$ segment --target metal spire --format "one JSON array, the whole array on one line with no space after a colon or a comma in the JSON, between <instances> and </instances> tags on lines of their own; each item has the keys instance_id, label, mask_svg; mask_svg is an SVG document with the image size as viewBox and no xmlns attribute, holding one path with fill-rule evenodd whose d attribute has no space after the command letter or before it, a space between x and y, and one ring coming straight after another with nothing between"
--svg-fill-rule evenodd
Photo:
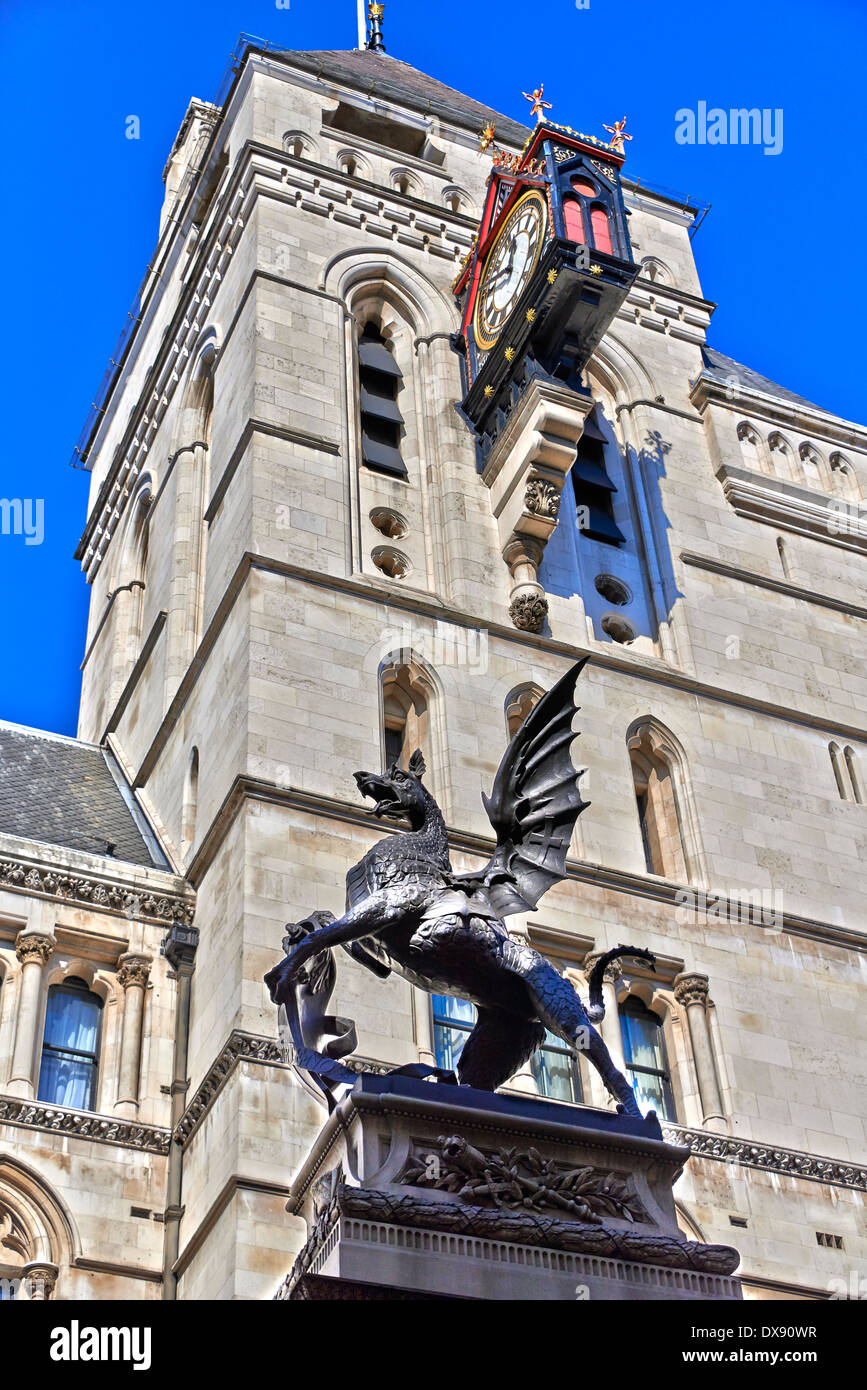
<instances>
[{"instance_id":1,"label":"metal spire","mask_svg":"<svg viewBox=\"0 0 867 1390\"><path fill-rule=\"evenodd\" d=\"M380 1L371 0L367 11L369 27L369 36L366 43L366 48L371 51L382 53L386 52L382 31L382 23L385 5Z\"/></svg>"}]
</instances>

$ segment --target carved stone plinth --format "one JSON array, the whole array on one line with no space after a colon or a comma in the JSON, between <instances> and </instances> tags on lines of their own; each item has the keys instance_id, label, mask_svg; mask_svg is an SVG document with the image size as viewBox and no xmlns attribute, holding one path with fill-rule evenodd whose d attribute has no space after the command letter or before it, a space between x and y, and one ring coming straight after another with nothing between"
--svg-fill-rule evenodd
<instances>
[{"instance_id":1,"label":"carved stone plinth","mask_svg":"<svg viewBox=\"0 0 867 1390\"><path fill-rule=\"evenodd\" d=\"M401 1077L364 1075L329 1118L293 1182L287 1210L306 1219L308 1239L276 1298L381 1298L389 1288L402 1297L444 1297L489 1300L733 1300L741 1298L734 1249L689 1241L676 1226L672 1187L690 1152L664 1142L655 1115L644 1120L517 1095L493 1094Z\"/></svg>"}]
</instances>

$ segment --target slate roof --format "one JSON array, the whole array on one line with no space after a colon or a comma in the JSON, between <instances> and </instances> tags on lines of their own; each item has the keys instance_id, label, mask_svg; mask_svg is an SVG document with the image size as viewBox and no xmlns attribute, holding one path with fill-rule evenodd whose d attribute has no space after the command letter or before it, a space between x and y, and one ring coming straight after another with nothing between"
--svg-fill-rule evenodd
<instances>
[{"instance_id":1,"label":"slate roof","mask_svg":"<svg viewBox=\"0 0 867 1390\"><path fill-rule=\"evenodd\" d=\"M761 392L798 405L806 406L812 409L823 409L813 403L765 377L746 366L709 347L702 347L702 354L705 370L711 375L721 380L728 380L733 377L746 388Z\"/></svg>"},{"instance_id":2,"label":"slate roof","mask_svg":"<svg viewBox=\"0 0 867 1390\"><path fill-rule=\"evenodd\" d=\"M281 56L299 69L360 90L367 95L401 104L420 113L438 117L477 132L489 119L495 123L498 138L505 143L522 146L530 133L530 128L508 117L425 74L408 64L384 54L363 49L323 51L278 51L276 56Z\"/></svg>"},{"instance_id":3,"label":"slate roof","mask_svg":"<svg viewBox=\"0 0 867 1390\"><path fill-rule=\"evenodd\" d=\"M109 750L72 739L8 724L0 724L0 832L103 856L109 843L115 845L113 859L142 866L169 868L144 817Z\"/></svg>"}]
</instances>

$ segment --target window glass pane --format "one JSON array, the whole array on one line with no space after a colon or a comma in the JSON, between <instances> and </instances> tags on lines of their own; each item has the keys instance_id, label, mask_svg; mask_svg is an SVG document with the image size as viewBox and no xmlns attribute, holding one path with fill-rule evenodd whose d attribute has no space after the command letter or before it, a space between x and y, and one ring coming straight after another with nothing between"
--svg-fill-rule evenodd
<instances>
[{"instance_id":1,"label":"window glass pane","mask_svg":"<svg viewBox=\"0 0 867 1390\"><path fill-rule=\"evenodd\" d=\"M637 1072L627 1067L628 1076L640 1108L645 1112L650 1109L655 1110L661 1117L674 1121L676 1117L674 1113L667 1081L662 1077L642 1072Z\"/></svg>"},{"instance_id":2,"label":"window glass pane","mask_svg":"<svg viewBox=\"0 0 867 1390\"><path fill-rule=\"evenodd\" d=\"M541 1096L571 1102L582 1100L580 1085L577 1073L577 1065L571 1055L565 1052L544 1046L535 1053L532 1060L532 1069Z\"/></svg>"},{"instance_id":3,"label":"window glass pane","mask_svg":"<svg viewBox=\"0 0 867 1390\"><path fill-rule=\"evenodd\" d=\"M74 1057L68 1054L45 1051L43 1055L39 1080L38 1099L43 1102L86 1110L93 1109L96 1066L93 1062Z\"/></svg>"},{"instance_id":4,"label":"window glass pane","mask_svg":"<svg viewBox=\"0 0 867 1390\"><path fill-rule=\"evenodd\" d=\"M665 1060L662 1050L661 1028L651 1020L634 1016L624 1012L621 1016L621 1024L625 1056L628 1064L660 1071L665 1071Z\"/></svg>"},{"instance_id":5,"label":"window glass pane","mask_svg":"<svg viewBox=\"0 0 867 1390\"><path fill-rule=\"evenodd\" d=\"M437 1066L447 1070L455 1070L465 1043L469 1035L469 1031L451 1028L438 1024L435 1028L435 1053Z\"/></svg>"},{"instance_id":6,"label":"window glass pane","mask_svg":"<svg viewBox=\"0 0 867 1390\"><path fill-rule=\"evenodd\" d=\"M49 992L45 1029L45 1043L51 1046L79 1052L96 1053L100 1011L99 1000L91 994L82 992L78 994L61 989L54 989Z\"/></svg>"},{"instance_id":7,"label":"window glass pane","mask_svg":"<svg viewBox=\"0 0 867 1390\"><path fill-rule=\"evenodd\" d=\"M470 1003L456 997L434 995L433 1000L433 1007L435 1019L462 1022L468 1027L472 1027L475 1023L476 1015L475 1007Z\"/></svg>"},{"instance_id":8,"label":"window glass pane","mask_svg":"<svg viewBox=\"0 0 867 1390\"><path fill-rule=\"evenodd\" d=\"M434 1023L434 1046L437 1065L445 1069L455 1070L465 1042L475 1022L476 1012L474 1006L466 1001L452 997L435 995L432 999Z\"/></svg>"}]
</instances>

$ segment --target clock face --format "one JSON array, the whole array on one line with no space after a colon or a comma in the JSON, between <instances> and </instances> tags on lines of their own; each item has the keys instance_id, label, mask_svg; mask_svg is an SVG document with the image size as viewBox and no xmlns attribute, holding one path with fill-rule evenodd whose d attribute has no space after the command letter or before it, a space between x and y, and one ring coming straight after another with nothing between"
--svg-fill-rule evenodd
<instances>
[{"instance_id":1,"label":"clock face","mask_svg":"<svg viewBox=\"0 0 867 1390\"><path fill-rule=\"evenodd\" d=\"M490 349L497 339L535 269L543 246L547 222L547 208L544 193L535 189L527 192L517 202L499 232L487 256L479 285L474 314L474 328L477 345L482 350Z\"/></svg>"}]
</instances>

